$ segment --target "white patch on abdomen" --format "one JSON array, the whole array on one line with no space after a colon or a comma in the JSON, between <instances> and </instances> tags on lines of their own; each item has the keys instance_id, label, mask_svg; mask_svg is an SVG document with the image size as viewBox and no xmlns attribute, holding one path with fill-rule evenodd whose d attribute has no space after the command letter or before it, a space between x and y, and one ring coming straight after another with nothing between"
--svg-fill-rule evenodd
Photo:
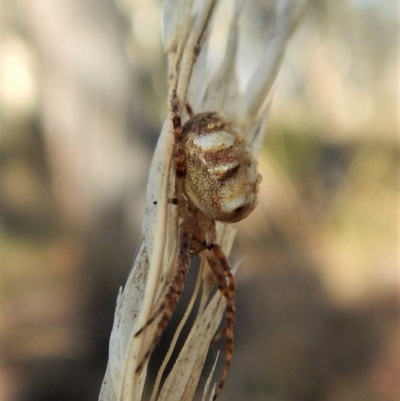
<instances>
[{"instance_id":1,"label":"white patch on abdomen","mask_svg":"<svg viewBox=\"0 0 400 401\"><path fill-rule=\"evenodd\" d=\"M199 135L194 138L192 142L205 152L212 150L218 150L231 148L234 144L235 138L231 133L224 131L218 131L207 134Z\"/></svg>"}]
</instances>

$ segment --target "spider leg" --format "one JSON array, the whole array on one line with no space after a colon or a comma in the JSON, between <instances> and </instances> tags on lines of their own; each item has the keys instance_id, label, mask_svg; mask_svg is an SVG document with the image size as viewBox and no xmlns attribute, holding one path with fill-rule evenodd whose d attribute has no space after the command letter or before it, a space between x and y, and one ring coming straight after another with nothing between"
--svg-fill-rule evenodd
<instances>
[{"instance_id":1,"label":"spider leg","mask_svg":"<svg viewBox=\"0 0 400 401\"><path fill-rule=\"evenodd\" d=\"M175 154L176 174L178 179L184 178L186 175L186 164L185 155L181 147L182 133L182 124L180 112L180 103L176 95L176 93L174 90L171 102L173 116L172 117L173 129L175 137Z\"/></svg>"},{"instance_id":2,"label":"spider leg","mask_svg":"<svg viewBox=\"0 0 400 401\"><path fill-rule=\"evenodd\" d=\"M226 321L226 325L224 329L215 336L213 341L217 341L223 334L226 338L226 354L224 370L219 384L213 399L214 401L221 391L224 385L229 369L231 362L233 350L233 329L235 318L235 305L234 300L236 288L234 276L233 276L226 257L224 253L219 245L213 245L208 247L208 248L204 253L214 274L216 280L220 291L226 300L226 307L225 311Z\"/></svg>"},{"instance_id":3,"label":"spider leg","mask_svg":"<svg viewBox=\"0 0 400 401\"><path fill-rule=\"evenodd\" d=\"M139 374L157 345L165 329L169 322L177 304L183 289L189 266L191 255L190 242L187 233L182 230L180 236L180 244L178 256L178 268L175 276L171 284L164 300L156 311L146 323L135 335L135 337L142 333L161 313L162 315L160 320L158 323L154 337L148 349L142 358L136 369L136 373Z\"/></svg>"},{"instance_id":4,"label":"spider leg","mask_svg":"<svg viewBox=\"0 0 400 401\"><path fill-rule=\"evenodd\" d=\"M181 118L179 109L180 107L180 103L178 99L175 91L174 90L171 101L172 111L173 116L172 119L173 127L175 138L175 142L177 143L181 140L182 130Z\"/></svg>"}]
</instances>

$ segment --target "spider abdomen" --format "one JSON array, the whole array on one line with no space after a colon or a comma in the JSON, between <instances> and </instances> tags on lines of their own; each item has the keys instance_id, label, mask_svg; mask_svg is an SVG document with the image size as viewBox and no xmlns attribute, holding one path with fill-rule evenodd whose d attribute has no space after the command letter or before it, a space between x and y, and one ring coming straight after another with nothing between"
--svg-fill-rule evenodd
<instances>
[{"instance_id":1,"label":"spider abdomen","mask_svg":"<svg viewBox=\"0 0 400 401\"><path fill-rule=\"evenodd\" d=\"M200 113L195 116L184 125L182 130L183 140L182 145L186 161L186 175L184 181L184 190L187 197L196 207L209 217L217 221L230 222L237 222L246 217L256 207L258 187L261 177L257 171L257 164L252 154L251 149L240 133L238 127L228 120L217 113Z\"/></svg>"}]
</instances>

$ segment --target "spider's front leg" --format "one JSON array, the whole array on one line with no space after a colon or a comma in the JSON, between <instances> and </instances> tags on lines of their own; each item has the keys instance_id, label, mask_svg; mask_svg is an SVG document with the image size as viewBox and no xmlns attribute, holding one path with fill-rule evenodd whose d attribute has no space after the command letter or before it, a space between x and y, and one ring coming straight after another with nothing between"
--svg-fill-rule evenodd
<instances>
[{"instance_id":1,"label":"spider's front leg","mask_svg":"<svg viewBox=\"0 0 400 401\"><path fill-rule=\"evenodd\" d=\"M215 336L213 341L217 340L224 334L226 338L226 353L225 364L221 380L216 391L213 399L215 400L223 388L230 367L233 351L233 337L234 339L233 329L235 318L235 300L234 302L236 288L235 284L235 280L226 257L222 249L219 245L213 244L204 251L204 254L211 268L219 288L219 290L226 300L226 307L225 312L226 324L224 328Z\"/></svg>"}]
</instances>

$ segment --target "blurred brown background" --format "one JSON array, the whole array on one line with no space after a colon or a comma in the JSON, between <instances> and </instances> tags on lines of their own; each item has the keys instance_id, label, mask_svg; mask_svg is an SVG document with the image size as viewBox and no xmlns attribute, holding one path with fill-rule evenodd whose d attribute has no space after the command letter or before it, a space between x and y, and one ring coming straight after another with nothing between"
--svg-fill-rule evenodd
<instances>
[{"instance_id":1,"label":"blurred brown background","mask_svg":"<svg viewBox=\"0 0 400 401\"><path fill-rule=\"evenodd\" d=\"M399 154L397 104L398 76L398 13L396 1L360 0L313 0L290 46L277 82L269 130L259 164L263 178L259 207L241 226L231 261L245 260L238 276L236 343L233 366L221 400L288 401L396 401L400 399L400 364L398 218ZM161 48L160 5L157 0L33 0L3 0L0 4L0 301L0 401L96 400L106 365L109 336L118 287L124 284L139 241L149 163L166 110L166 65ZM263 13L253 14L255 23L265 22Z\"/></svg>"}]
</instances>

